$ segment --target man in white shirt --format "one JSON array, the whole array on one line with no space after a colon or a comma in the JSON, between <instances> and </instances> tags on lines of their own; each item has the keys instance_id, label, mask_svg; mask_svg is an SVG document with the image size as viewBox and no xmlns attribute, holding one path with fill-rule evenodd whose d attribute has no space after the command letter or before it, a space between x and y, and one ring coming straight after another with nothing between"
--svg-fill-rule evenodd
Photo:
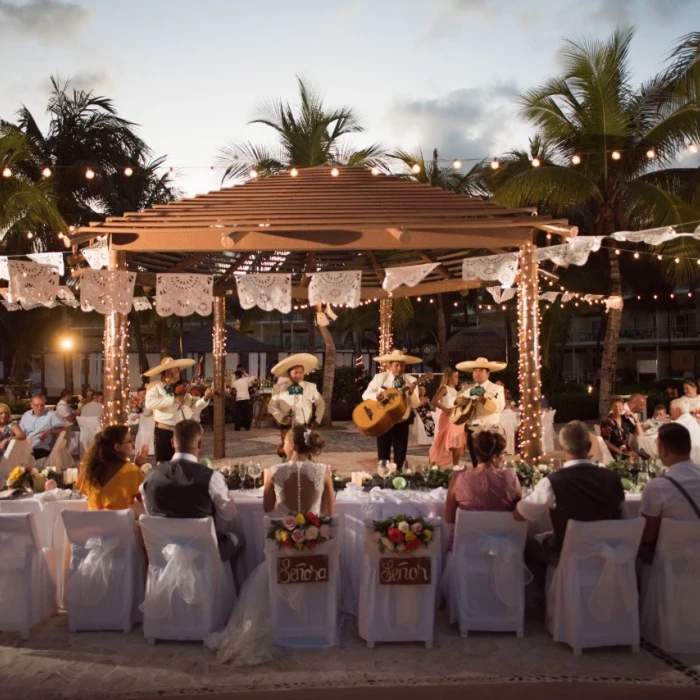
<instances>
[{"instance_id":1,"label":"man in white shirt","mask_svg":"<svg viewBox=\"0 0 700 700\"><path fill-rule=\"evenodd\" d=\"M417 364L421 362L420 358L407 355L395 349L387 355L379 356L374 358L375 362L388 366L388 371L379 372L371 381L362 396L364 401L371 400L382 401L387 390L394 389L407 392L406 410L401 420L393 425L389 431L376 437L378 461L391 461L391 455L393 447L393 459L399 472L403 467L407 456L411 411L420 405L420 401L418 387L414 376L405 373L406 364Z\"/></svg>"},{"instance_id":2,"label":"man in white shirt","mask_svg":"<svg viewBox=\"0 0 700 700\"><path fill-rule=\"evenodd\" d=\"M175 518L200 518L213 516L221 558L225 561L231 559L242 549L244 542L242 530L239 525L237 509L221 472L202 465L198 460L202 445L202 429L200 424L189 418L176 424L173 433L173 444L175 451L171 461L159 464L148 472L140 489L147 514Z\"/></svg>"},{"instance_id":3,"label":"man in white shirt","mask_svg":"<svg viewBox=\"0 0 700 700\"><path fill-rule=\"evenodd\" d=\"M657 449L659 457L664 465L670 469L666 476L657 478L649 482L642 493L641 512L646 521L642 540L643 544L653 548L657 541L662 518L669 518L675 520L700 520L700 467L690 459L691 439L689 431L680 423L670 423L659 427L657 439Z\"/></svg>"},{"instance_id":4,"label":"man in white shirt","mask_svg":"<svg viewBox=\"0 0 700 700\"><path fill-rule=\"evenodd\" d=\"M67 423L71 424L75 423L75 413L73 409L69 404L68 401L72 396L72 391L64 389L60 394L59 400L56 406L56 413Z\"/></svg>"},{"instance_id":5,"label":"man in white shirt","mask_svg":"<svg viewBox=\"0 0 700 700\"><path fill-rule=\"evenodd\" d=\"M563 468L541 479L531 493L518 502L512 516L518 521L537 521L548 513L554 531L544 538L528 538L525 552L526 564L543 590L547 565L557 565L569 519L580 521L613 520L622 518L625 496L620 477L614 471L596 466L590 462L591 439L588 427L580 421L571 421L562 428L559 435L559 441L567 457Z\"/></svg>"},{"instance_id":6,"label":"man in white shirt","mask_svg":"<svg viewBox=\"0 0 700 700\"><path fill-rule=\"evenodd\" d=\"M243 427L246 431L250 430L252 418L252 414L249 388L257 381L257 377L249 376L243 369L237 369L234 375L235 378L232 384L232 388L236 391L234 421L234 430L238 431Z\"/></svg>"},{"instance_id":7,"label":"man in white shirt","mask_svg":"<svg viewBox=\"0 0 700 700\"><path fill-rule=\"evenodd\" d=\"M455 405L464 404L469 400L476 401L476 408L472 420L467 426L467 444L473 466L477 465L477 460L473 445L473 432L479 425L499 425L501 416L506 404L504 387L490 381L490 373L503 370L507 365L503 362L490 361L486 358L480 357L473 361L460 362L455 366L458 371L472 371L473 383L466 384L455 400Z\"/></svg>"},{"instance_id":8,"label":"man in white shirt","mask_svg":"<svg viewBox=\"0 0 700 700\"><path fill-rule=\"evenodd\" d=\"M102 421L104 413L103 397L103 393L99 391L94 392L92 400L83 406L80 411L80 416L84 418L92 417L96 418L100 421Z\"/></svg>"}]
</instances>

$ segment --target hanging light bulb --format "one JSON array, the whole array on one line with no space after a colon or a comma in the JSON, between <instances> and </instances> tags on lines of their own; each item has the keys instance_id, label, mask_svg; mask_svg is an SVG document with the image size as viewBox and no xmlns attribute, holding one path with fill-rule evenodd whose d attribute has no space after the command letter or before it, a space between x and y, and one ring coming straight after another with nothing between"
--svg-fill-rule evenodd
<instances>
[{"instance_id":1,"label":"hanging light bulb","mask_svg":"<svg viewBox=\"0 0 700 700\"><path fill-rule=\"evenodd\" d=\"M42 171L42 176L45 178L47 178L51 176L52 174L52 172L50 168L49 167L45 167Z\"/></svg>"},{"instance_id":2,"label":"hanging light bulb","mask_svg":"<svg viewBox=\"0 0 700 700\"><path fill-rule=\"evenodd\" d=\"M663 260L663 256L659 254L658 256L657 254L657 258L659 261Z\"/></svg>"},{"instance_id":3,"label":"hanging light bulb","mask_svg":"<svg viewBox=\"0 0 700 700\"><path fill-rule=\"evenodd\" d=\"M696 144L692 143L688 146L689 151L694 154L698 152L698 147Z\"/></svg>"},{"instance_id":4,"label":"hanging light bulb","mask_svg":"<svg viewBox=\"0 0 700 700\"><path fill-rule=\"evenodd\" d=\"M621 158L621 153L618 151L613 151L611 155L611 158L616 161L619 161Z\"/></svg>"},{"instance_id":5,"label":"hanging light bulb","mask_svg":"<svg viewBox=\"0 0 700 700\"><path fill-rule=\"evenodd\" d=\"M619 256L621 253L622 252L618 249L616 249L615 252L615 254Z\"/></svg>"},{"instance_id":6,"label":"hanging light bulb","mask_svg":"<svg viewBox=\"0 0 700 700\"><path fill-rule=\"evenodd\" d=\"M62 232L58 232L57 236L59 239L60 240L62 239L64 234Z\"/></svg>"},{"instance_id":7,"label":"hanging light bulb","mask_svg":"<svg viewBox=\"0 0 700 700\"><path fill-rule=\"evenodd\" d=\"M339 169L334 167L331 171L331 176L334 177L338 177L339 175Z\"/></svg>"},{"instance_id":8,"label":"hanging light bulb","mask_svg":"<svg viewBox=\"0 0 700 700\"><path fill-rule=\"evenodd\" d=\"M9 167L5 167L2 172L3 177L8 178L12 176L12 171Z\"/></svg>"},{"instance_id":9,"label":"hanging light bulb","mask_svg":"<svg viewBox=\"0 0 700 700\"><path fill-rule=\"evenodd\" d=\"M677 264L681 263L680 262L680 258L676 257L674 261Z\"/></svg>"},{"instance_id":10,"label":"hanging light bulb","mask_svg":"<svg viewBox=\"0 0 700 700\"><path fill-rule=\"evenodd\" d=\"M541 163L539 159L538 158L534 158L531 162L533 168L534 167L535 168L540 167Z\"/></svg>"},{"instance_id":11,"label":"hanging light bulb","mask_svg":"<svg viewBox=\"0 0 700 700\"><path fill-rule=\"evenodd\" d=\"M30 231L29 230L26 234L27 239L32 240L34 236L32 232Z\"/></svg>"},{"instance_id":12,"label":"hanging light bulb","mask_svg":"<svg viewBox=\"0 0 700 700\"><path fill-rule=\"evenodd\" d=\"M85 175L86 179L90 180L94 179L95 175L95 173L91 168L87 168L85 172Z\"/></svg>"},{"instance_id":13,"label":"hanging light bulb","mask_svg":"<svg viewBox=\"0 0 700 700\"><path fill-rule=\"evenodd\" d=\"M131 177L133 174L134 172L132 167L128 166L124 169L124 175L127 177Z\"/></svg>"},{"instance_id":14,"label":"hanging light bulb","mask_svg":"<svg viewBox=\"0 0 700 700\"><path fill-rule=\"evenodd\" d=\"M258 171L254 168L250 170L249 175L252 179L256 179L258 176Z\"/></svg>"},{"instance_id":15,"label":"hanging light bulb","mask_svg":"<svg viewBox=\"0 0 700 700\"><path fill-rule=\"evenodd\" d=\"M371 168L371 173L374 177L375 176L379 175L380 171L378 167L377 168L376 166Z\"/></svg>"},{"instance_id":16,"label":"hanging light bulb","mask_svg":"<svg viewBox=\"0 0 700 700\"><path fill-rule=\"evenodd\" d=\"M657 157L655 156L657 155L654 149L648 149L646 153L646 157L651 160Z\"/></svg>"},{"instance_id":17,"label":"hanging light bulb","mask_svg":"<svg viewBox=\"0 0 700 700\"><path fill-rule=\"evenodd\" d=\"M456 170L457 170L461 169L462 165L462 163L459 159L455 159L452 164L452 167Z\"/></svg>"},{"instance_id":18,"label":"hanging light bulb","mask_svg":"<svg viewBox=\"0 0 700 700\"><path fill-rule=\"evenodd\" d=\"M578 155L576 154L572 156L571 160L572 164L577 165L579 165L581 162L581 157Z\"/></svg>"},{"instance_id":19,"label":"hanging light bulb","mask_svg":"<svg viewBox=\"0 0 700 700\"><path fill-rule=\"evenodd\" d=\"M415 174L417 174L421 172L421 168L420 164L416 163L414 163L411 168L411 171Z\"/></svg>"},{"instance_id":20,"label":"hanging light bulb","mask_svg":"<svg viewBox=\"0 0 700 700\"><path fill-rule=\"evenodd\" d=\"M640 255L639 252L635 252L633 256L635 259L639 259Z\"/></svg>"},{"instance_id":21,"label":"hanging light bulb","mask_svg":"<svg viewBox=\"0 0 700 700\"><path fill-rule=\"evenodd\" d=\"M293 167L290 171L290 176L293 177L297 177L298 175L298 169Z\"/></svg>"},{"instance_id":22,"label":"hanging light bulb","mask_svg":"<svg viewBox=\"0 0 700 700\"><path fill-rule=\"evenodd\" d=\"M498 160L494 158L491 162L490 165L491 169L496 170L499 168L500 164Z\"/></svg>"}]
</instances>

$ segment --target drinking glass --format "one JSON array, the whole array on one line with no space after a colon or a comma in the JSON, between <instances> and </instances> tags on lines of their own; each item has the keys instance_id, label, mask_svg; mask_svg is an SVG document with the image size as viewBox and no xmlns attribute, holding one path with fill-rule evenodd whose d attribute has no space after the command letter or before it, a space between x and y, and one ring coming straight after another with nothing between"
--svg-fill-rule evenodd
<instances>
[{"instance_id":1,"label":"drinking glass","mask_svg":"<svg viewBox=\"0 0 700 700\"><path fill-rule=\"evenodd\" d=\"M389 465L389 460L379 460L377 467L377 473L383 480L383 485L386 489L386 480L390 472Z\"/></svg>"},{"instance_id":2,"label":"drinking glass","mask_svg":"<svg viewBox=\"0 0 700 700\"><path fill-rule=\"evenodd\" d=\"M261 475L262 471L261 466L259 462L250 462L248 468L248 472L249 476L253 479L253 489L257 488L256 483L257 485L257 478Z\"/></svg>"}]
</instances>

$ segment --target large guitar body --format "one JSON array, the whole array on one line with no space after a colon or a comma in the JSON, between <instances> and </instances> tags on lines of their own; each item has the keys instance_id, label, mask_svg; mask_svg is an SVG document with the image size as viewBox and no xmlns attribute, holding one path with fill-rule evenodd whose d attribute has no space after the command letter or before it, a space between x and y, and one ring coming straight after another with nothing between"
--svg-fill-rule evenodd
<instances>
[{"instance_id":1,"label":"large guitar body","mask_svg":"<svg viewBox=\"0 0 700 700\"><path fill-rule=\"evenodd\" d=\"M468 399L466 404L462 405L455 405L452 409L450 416L450 421L456 425L464 425L471 421L476 411L477 404L476 400Z\"/></svg>"},{"instance_id":2,"label":"large guitar body","mask_svg":"<svg viewBox=\"0 0 700 700\"><path fill-rule=\"evenodd\" d=\"M389 431L394 425L402 420L408 408L405 390L392 388L384 390L384 397L380 401L368 399L359 404L354 410L352 416L354 423L363 434L369 437L378 437ZM431 380L435 375L431 372L425 374L415 381L415 385L419 385Z\"/></svg>"}]
</instances>

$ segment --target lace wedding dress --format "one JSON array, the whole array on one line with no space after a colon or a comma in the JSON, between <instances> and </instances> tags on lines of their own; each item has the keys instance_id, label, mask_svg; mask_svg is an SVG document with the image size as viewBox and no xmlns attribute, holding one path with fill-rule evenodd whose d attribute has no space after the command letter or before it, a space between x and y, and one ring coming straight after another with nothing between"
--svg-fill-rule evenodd
<instances>
[{"instance_id":1,"label":"lace wedding dress","mask_svg":"<svg viewBox=\"0 0 700 700\"><path fill-rule=\"evenodd\" d=\"M267 559L256 567L244 583L231 616L225 628L205 639L205 645L215 651L219 662L240 666L254 666L271 661L274 655L274 648L269 599L269 563ZM325 474L329 466L308 461L288 463L271 467L271 476L275 491L277 508L268 516L278 518L299 512L320 514Z\"/></svg>"}]
</instances>

